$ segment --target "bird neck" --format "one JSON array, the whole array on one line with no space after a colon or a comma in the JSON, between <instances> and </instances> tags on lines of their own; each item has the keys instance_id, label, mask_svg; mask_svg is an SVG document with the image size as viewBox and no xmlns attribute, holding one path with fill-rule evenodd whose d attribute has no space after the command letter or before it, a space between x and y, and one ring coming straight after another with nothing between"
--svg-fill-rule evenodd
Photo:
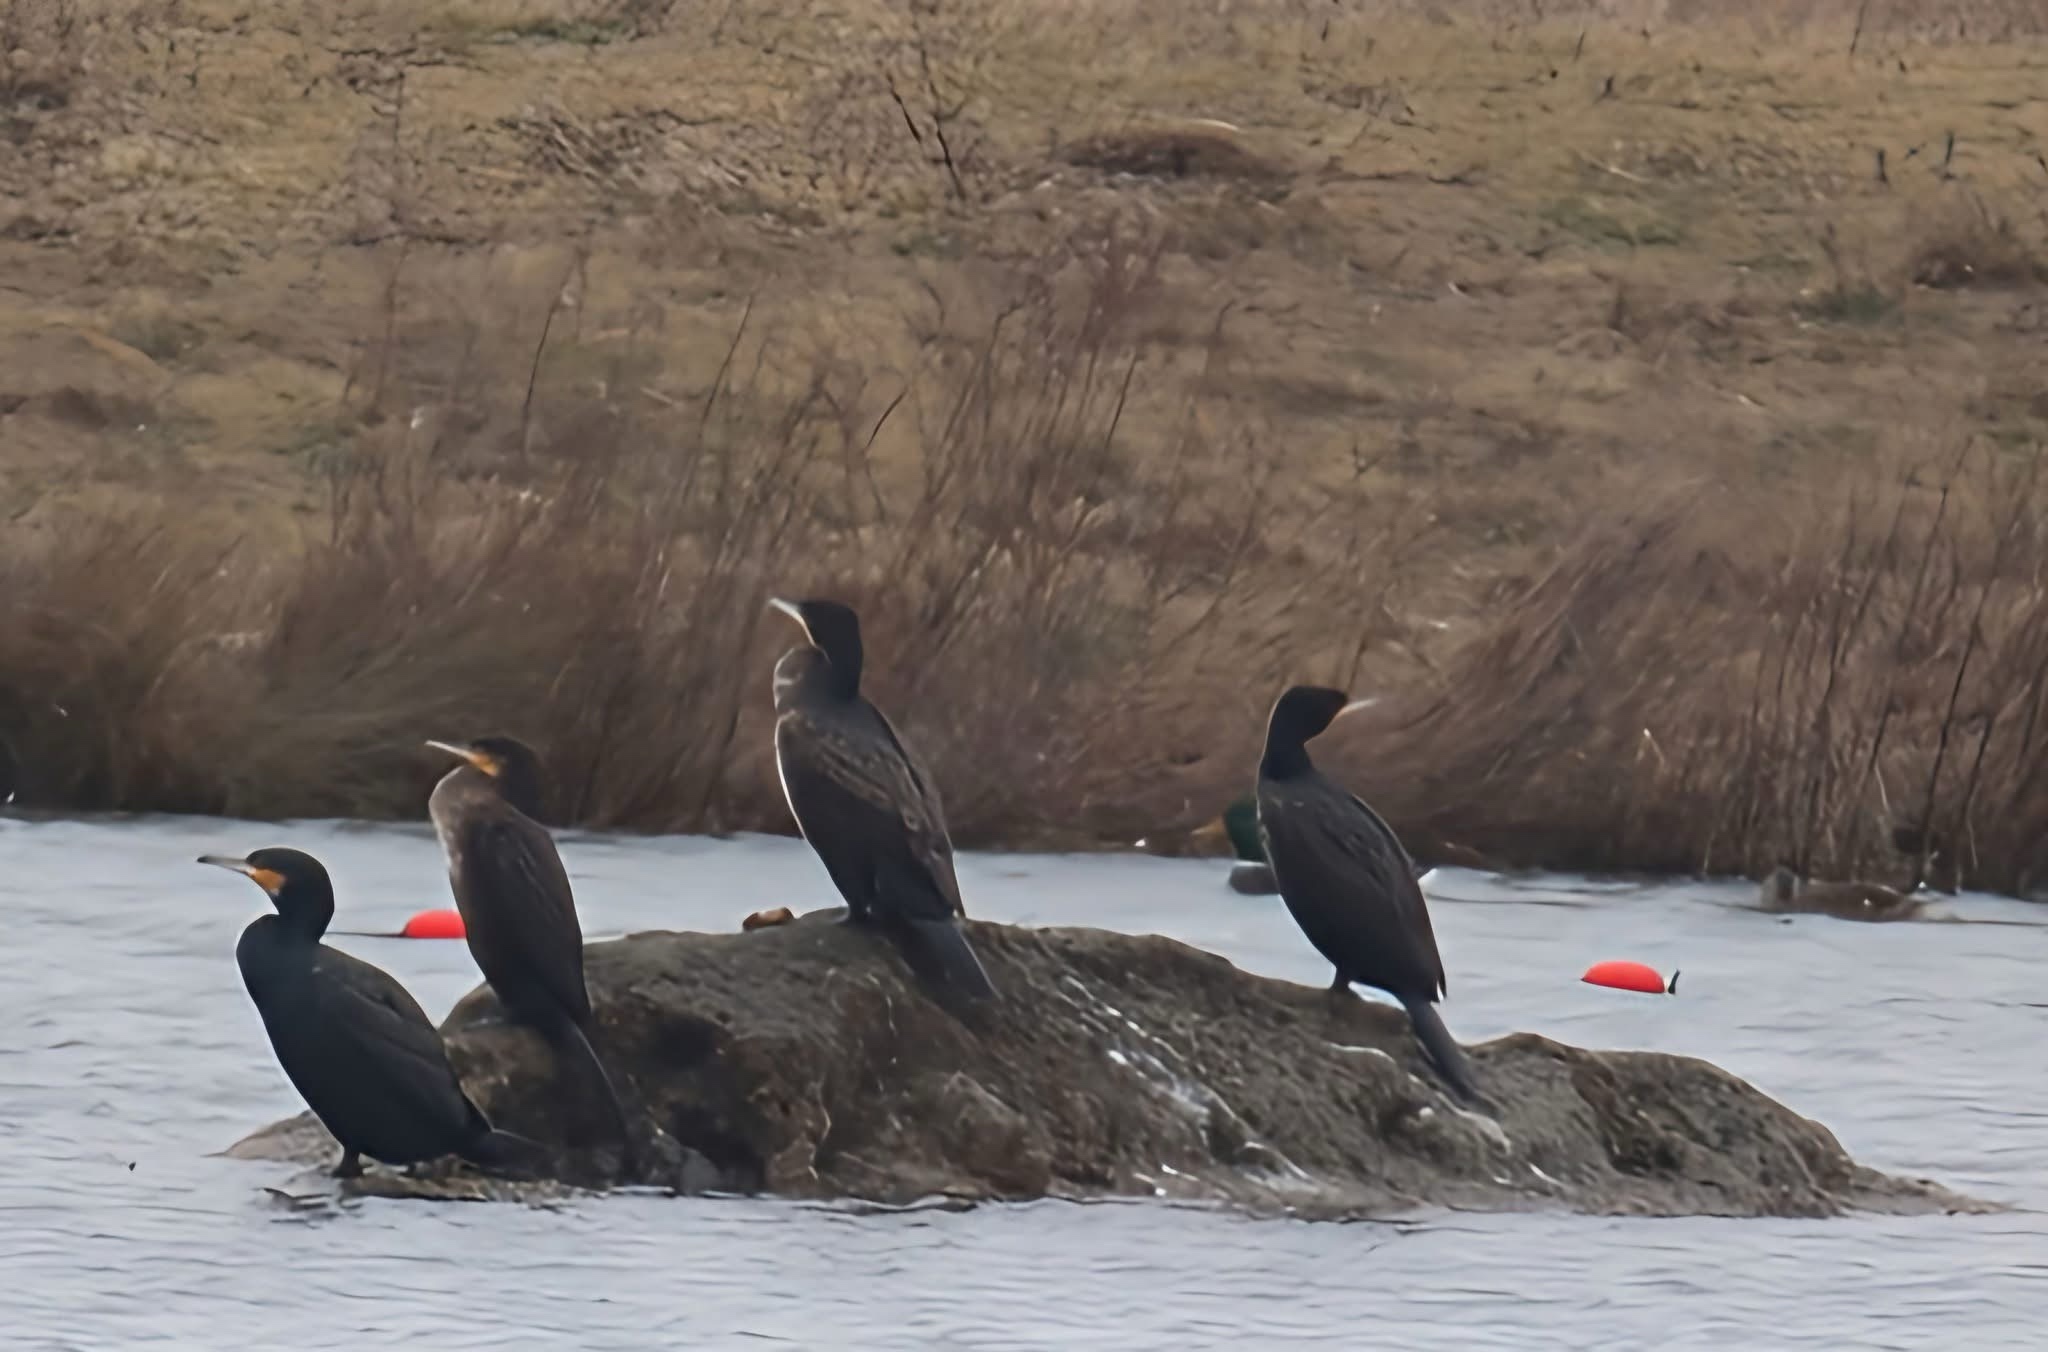
<instances>
[{"instance_id":1,"label":"bird neck","mask_svg":"<svg viewBox=\"0 0 2048 1352\"><path fill-rule=\"evenodd\" d=\"M863 653L857 644L849 646L841 644L838 651L825 651L826 661L823 671L825 688L835 697L849 701L859 697L863 663Z\"/></svg>"},{"instance_id":2,"label":"bird neck","mask_svg":"<svg viewBox=\"0 0 2048 1352\"><path fill-rule=\"evenodd\" d=\"M1289 740L1276 741L1269 738L1260 765L1260 777L1272 780L1283 780L1311 773L1314 769L1305 742Z\"/></svg>"},{"instance_id":3,"label":"bird neck","mask_svg":"<svg viewBox=\"0 0 2048 1352\"><path fill-rule=\"evenodd\" d=\"M513 764L505 767L492 782L500 796L511 806L524 815L538 822L542 816L539 776L529 767Z\"/></svg>"},{"instance_id":4,"label":"bird neck","mask_svg":"<svg viewBox=\"0 0 2048 1352\"><path fill-rule=\"evenodd\" d=\"M498 799L536 821L540 820L540 794L537 776L509 766L502 777L494 777L472 765L462 764L449 771L439 782L429 799L429 812L439 828L444 818L464 810L464 805L482 799Z\"/></svg>"},{"instance_id":5,"label":"bird neck","mask_svg":"<svg viewBox=\"0 0 2048 1352\"><path fill-rule=\"evenodd\" d=\"M331 886L317 883L292 883L281 889L274 902L282 928L295 938L316 943L321 940L333 917L335 908Z\"/></svg>"}]
</instances>

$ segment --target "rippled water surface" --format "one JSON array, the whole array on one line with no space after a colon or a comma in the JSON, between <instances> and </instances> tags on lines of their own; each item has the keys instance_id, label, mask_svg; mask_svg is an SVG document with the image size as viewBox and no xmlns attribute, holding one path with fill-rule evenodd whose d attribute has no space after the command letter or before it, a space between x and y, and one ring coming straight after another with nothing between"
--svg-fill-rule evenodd
<instances>
[{"instance_id":1,"label":"rippled water surface","mask_svg":"<svg viewBox=\"0 0 2048 1352\"><path fill-rule=\"evenodd\" d=\"M2048 909L1981 897L1944 904L1946 913L1978 923L1866 926L1804 916L1789 924L1738 909L1745 888L1513 882L1442 871L1428 885L1451 980L1448 1022L1468 1042L1523 1028L1584 1045L1665 1049L1710 1058L1829 1125L1859 1158L2016 1207L1994 1216L1738 1222L1428 1214L1393 1224L1315 1225L1148 1204L1040 1205L879 1216L776 1202L615 1197L550 1210L374 1200L294 1212L265 1187L306 1185L294 1168L209 1157L249 1130L299 1107L272 1059L232 962L236 933L264 902L246 882L191 863L195 854L291 843L323 856L337 877L343 929L391 930L414 908L448 904L439 850L425 830L182 820L117 823L0 823L0 897L10 947L0 997L0 1340L10 1347L547 1348L1188 1348L1232 1345L1416 1348L1981 1348L2048 1345ZM1224 953L1248 969L1321 984L1325 970L1273 900L1237 897L1216 861L971 855L960 868L971 911L989 919L1163 932ZM565 837L588 935L655 927L727 929L759 906L832 903L823 872L796 841ZM436 1016L477 980L463 944L343 937L336 942L400 975ZM1685 972L1676 999L1605 992L1576 982L1587 963L1629 956Z\"/></svg>"}]
</instances>

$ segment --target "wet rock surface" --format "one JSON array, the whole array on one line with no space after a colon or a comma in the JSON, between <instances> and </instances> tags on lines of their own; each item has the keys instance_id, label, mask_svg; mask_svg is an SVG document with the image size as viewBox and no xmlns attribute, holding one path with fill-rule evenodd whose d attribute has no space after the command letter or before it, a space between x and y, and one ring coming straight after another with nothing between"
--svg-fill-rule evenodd
<instances>
[{"instance_id":1,"label":"wet rock surface","mask_svg":"<svg viewBox=\"0 0 2048 1352\"><path fill-rule=\"evenodd\" d=\"M1654 1053L1589 1051L1518 1033L1467 1049L1491 1109L1461 1112L1429 1073L1398 1009L1242 972L1224 959L1162 937L971 923L974 944L1005 1000L969 1027L923 997L885 944L830 912L737 934L645 933L589 946L587 968L606 1060L644 1134L635 1182L686 1191L733 1191L901 1204L936 1194L971 1200L1153 1195L1323 1216L1371 1215L1427 1206L1651 1215L1822 1216L1854 1209L1913 1211L1980 1209L1932 1183L1889 1177L1854 1163L1828 1131L1703 1060ZM553 1146L555 1182L487 1181L448 1161L407 1174L382 1168L344 1188L382 1195L547 1200L574 1186L609 1182L616 1167L596 1105L563 1104L546 1044L503 1019L495 998L482 986L459 1002L444 1024L457 1070L494 1123ZM234 1156L330 1165L338 1152L315 1121L305 1114L259 1131L230 1149Z\"/></svg>"}]
</instances>

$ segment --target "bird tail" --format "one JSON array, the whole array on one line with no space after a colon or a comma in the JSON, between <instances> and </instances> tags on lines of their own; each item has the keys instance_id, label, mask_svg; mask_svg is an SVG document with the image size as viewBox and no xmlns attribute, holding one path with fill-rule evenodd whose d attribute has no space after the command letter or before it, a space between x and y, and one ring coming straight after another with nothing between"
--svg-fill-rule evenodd
<instances>
[{"instance_id":1,"label":"bird tail","mask_svg":"<svg viewBox=\"0 0 2048 1352\"><path fill-rule=\"evenodd\" d=\"M537 1177L546 1174L550 1153L547 1147L526 1137L501 1129L488 1129L460 1151L462 1158L489 1172L522 1177Z\"/></svg>"},{"instance_id":2,"label":"bird tail","mask_svg":"<svg viewBox=\"0 0 2048 1352\"><path fill-rule=\"evenodd\" d=\"M1402 1002L1410 1018L1413 1029L1437 1073L1461 1100L1476 1104L1482 1100L1463 1054L1432 1003L1422 998L1403 998Z\"/></svg>"},{"instance_id":3,"label":"bird tail","mask_svg":"<svg viewBox=\"0 0 2048 1352\"><path fill-rule=\"evenodd\" d=\"M997 999L996 991L961 927L951 919L907 918L890 927L897 947L915 976L937 998L956 996L975 1003Z\"/></svg>"},{"instance_id":4,"label":"bird tail","mask_svg":"<svg viewBox=\"0 0 2048 1352\"><path fill-rule=\"evenodd\" d=\"M635 1172L636 1148L625 1109L609 1075L582 1027L565 1017L560 1023L555 1045L581 1063L582 1070L593 1088L601 1090L607 1103L621 1152L621 1169L628 1174Z\"/></svg>"}]
</instances>

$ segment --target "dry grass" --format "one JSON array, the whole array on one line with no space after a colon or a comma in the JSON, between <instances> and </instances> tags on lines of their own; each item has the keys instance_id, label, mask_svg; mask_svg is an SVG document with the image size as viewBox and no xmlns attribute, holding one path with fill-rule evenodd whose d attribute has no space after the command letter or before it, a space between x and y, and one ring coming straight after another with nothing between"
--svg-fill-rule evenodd
<instances>
[{"instance_id":1,"label":"dry grass","mask_svg":"<svg viewBox=\"0 0 2048 1352\"><path fill-rule=\"evenodd\" d=\"M1906 266L1913 285L1937 289L1977 286L2021 288L2048 284L2048 241L2044 241L2041 226L2048 221L2048 213L2039 213L2029 229L1994 211L1978 196L1967 194L1946 203L1915 240Z\"/></svg>"},{"instance_id":2,"label":"dry grass","mask_svg":"<svg viewBox=\"0 0 2048 1352\"><path fill-rule=\"evenodd\" d=\"M29 804L297 815L415 816L430 772L420 739L510 727L547 749L558 818L602 826L688 829L783 826L768 759L765 671L786 635L764 623L768 595L832 591L868 617L876 694L932 755L964 841L1115 839L1201 815L1245 779L1266 698L1304 671L1352 684L1370 648L1400 645L1405 561L1430 531L1411 503L1371 492L1369 464L1276 533L1263 477L1220 494L1205 469L1252 434L1207 417L1223 341L1198 368L1177 369L1142 338L1161 295L1162 243L1108 229L1079 236L1062 256L1010 278L984 324L955 336L934 316L909 383L888 387L846 354L790 365L743 327L699 398L605 397L606 382L546 382L548 315L519 382L473 356L468 382L435 382L400 355L368 354L348 452L329 462L327 514L282 560L165 511L19 535L0 559L9 600L0 633L0 731ZM2039 449L1983 444L1796 496L1643 479L1640 510L1608 509L1555 567L1510 594L1440 666L1416 661L1373 733L1335 737L1329 758L1414 839L1557 868L1759 873L1784 860L1823 874L1938 868L1939 879L2023 889L2038 876L2048 651L2048 496ZM1132 454L1121 424L1135 396L1180 401L1175 438ZM875 456L882 429L910 420L914 458ZM1942 859L1898 862L1895 839L1943 843ZM1327 528L1335 542L1312 557L1275 548Z\"/></svg>"},{"instance_id":3,"label":"dry grass","mask_svg":"<svg viewBox=\"0 0 2048 1352\"><path fill-rule=\"evenodd\" d=\"M0 729L24 800L46 805L416 816L433 764L416 742L502 726L549 752L562 820L668 828L783 825L765 758L770 591L839 592L869 617L877 692L936 762L965 841L1126 840L1206 818L1244 782L1273 689L1306 677L1384 694L1380 735L1338 742L1349 775L1412 832L1566 866L1913 872L1886 833L1936 838L1971 880L2018 887L2033 877L2032 525L2009 523L2048 421L2038 342L2048 318L2039 6L1998 1L1320 3L1254 0L1188 7L936 0L445 0L254 11L219 0L26 0L3 11L0 339Z\"/></svg>"},{"instance_id":4,"label":"dry grass","mask_svg":"<svg viewBox=\"0 0 2048 1352\"><path fill-rule=\"evenodd\" d=\"M1676 490L1645 511L1603 523L1497 627L1453 663L1441 698L1381 729L1361 770L1400 821L1504 856L1564 868L1761 874L1782 861L1827 876L1907 875L2021 890L2040 878L2048 786L2042 779L2043 700L2048 697L2048 540L2040 448L2016 454L1986 445L1826 494L1770 502L1752 491ZM1944 858L1900 857L1899 842L1934 841Z\"/></svg>"},{"instance_id":5,"label":"dry grass","mask_svg":"<svg viewBox=\"0 0 2048 1352\"><path fill-rule=\"evenodd\" d=\"M327 459L327 509L295 551L278 558L169 503L147 517L52 518L0 555L7 599L0 635L0 731L30 805L297 815L416 816L429 764L419 740L509 727L546 748L559 818L597 825L679 829L784 826L767 754L768 663L791 636L766 626L769 595L826 593L854 600L867 619L875 691L930 751L962 839L1071 838L1078 825L1122 833L1158 814L1180 819L1239 777L1256 723L1245 715L1227 761L1189 732L1192 720L1272 687L1292 658L1278 644L1306 621L1312 598L1384 567L1379 536L1318 565L1265 569L1259 477L1220 497L1195 472L1218 448L1204 442L1204 368L1175 372L1138 335L1160 288L1161 244L1108 229L1083 233L1059 256L1007 279L986 323L953 337L936 316L909 382L888 388L849 354L791 355L741 327L709 385L688 403L617 379L549 383L551 313L522 359L529 380L504 380L482 330L440 338L470 356L454 383L409 364L415 337L392 321L393 353L367 353L347 411L346 447ZM1139 388L1181 401L1175 437L1134 456L1121 430ZM913 421L914 456L877 461L873 445L890 420ZM1333 518L1366 520L1360 503L1332 498ZM1340 626L1331 637L1353 650L1364 640Z\"/></svg>"}]
</instances>

